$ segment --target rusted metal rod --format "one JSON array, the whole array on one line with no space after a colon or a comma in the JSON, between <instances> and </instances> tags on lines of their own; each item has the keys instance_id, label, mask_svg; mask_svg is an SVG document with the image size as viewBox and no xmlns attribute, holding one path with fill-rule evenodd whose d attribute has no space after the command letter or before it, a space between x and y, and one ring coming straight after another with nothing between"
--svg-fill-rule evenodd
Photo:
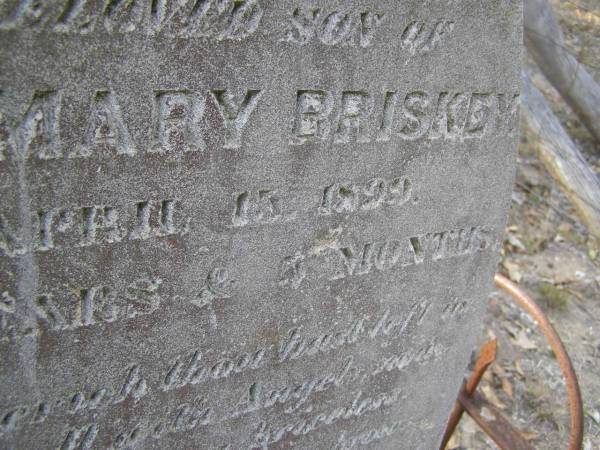
<instances>
[{"instance_id":1,"label":"rusted metal rod","mask_svg":"<svg viewBox=\"0 0 600 450\"><path fill-rule=\"evenodd\" d=\"M469 396L473 395L480 381L488 367L495 361L497 349L497 341L494 339L487 342L481 347L475 367L468 381L463 384L460 392ZM460 401L457 400L451 413L444 436L439 450L444 450L462 417L463 413L465 409Z\"/></svg>"},{"instance_id":2,"label":"rusted metal rod","mask_svg":"<svg viewBox=\"0 0 600 450\"><path fill-rule=\"evenodd\" d=\"M495 274L495 281L496 285L507 293L526 311L537 321L548 342L556 357L566 382L568 396L570 408L570 418L571 424L568 450L580 450L583 438L583 410L580 390L576 375L570 359L562 342L558 334L547 317L538 305L522 290L515 284L500 274Z\"/></svg>"},{"instance_id":3,"label":"rusted metal rod","mask_svg":"<svg viewBox=\"0 0 600 450\"><path fill-rule=\"evenodd\" d=\"M453 410L450 416L446 430L439 450L444 450L461 418L465 411L469 414L488 436L492 438L502 450L531 450L532 448L519 433L502 415L498 410L482 396L477 393L476 389L485 371L494 362L496 355L496 339L486 342L482 347L475 367L468 381L464 382ZM571 424L568 450L581 450L583 435L583 411L580 391L576 375L569 357L563 344L558 334L544 313L534 301L522 290L504 276L497 274L495 278L496 285L510 295L516 302L522 308L535 319L544 334L558 361L566 382L570 411ZM484 418L483 410L488 410L487 418ZM489 419L490 413L494 419Z\"/></svg>"}]
</instances>

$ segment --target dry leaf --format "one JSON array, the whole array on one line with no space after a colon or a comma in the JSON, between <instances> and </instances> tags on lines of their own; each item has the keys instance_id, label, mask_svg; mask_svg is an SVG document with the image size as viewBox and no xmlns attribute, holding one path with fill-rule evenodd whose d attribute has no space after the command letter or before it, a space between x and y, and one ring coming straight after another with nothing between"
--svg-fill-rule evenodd
<instances>
[{"instance_id":1,"label":"dry leaf","mask_svg":"<svg viewBox=\"0 0 600 450\"><path fill-rule=\"evenodd\" d=\"M491 384L494 381L492 372L488 370L484 372L482 376L482 379Z\"/></svg>"},{"instance_id":2,"label":"dry leaf","mask_svg":"<svg viewBox=\"0 0 600 450\"><path fill-rule=\"evenodd\" d=\"M570 233L573 229L573 225L569 223L563 222L557 228L558 231L562 233Z\"/></svg>"},{"instance_id":3,"label":"dry leaf","mask_svg":"<svg viewBox=\"0 0 600 450\"><path fill-rule=\"evenodd\" d=\"M507 239L508 243L515 249L520 251L524 253L526 253L527 250L524 244L513 234L508 234Z\"/></svg>"},{"instance_id":4,"label":"dry leaf","mask_svg":"<svg viewBox=\"0 0 600 450\"><path fill-rule=\"evenodd\" d=\"M496 408L504 410L507 406L498 398L493 388L492 388L488 385L484 385L481 389L488 401L493 404Z\"/></svg>"},{"instance_id":5,"label":"dry leaf","mask_svg":"<svg viewBox=\"0 0 600 450\"><path fill-rule=\"evenodd\" d=\"M519 265L513 262L506 260L502 262L502 264L507 271L510 279L518 284L521 280L523 275L520 269L521 269Z\"/></svg>"},{"instance_id":6,"label":"dry leaf","mask_svg":"<svg viewBox=\"0 0 600 450\"><path fill-rule=\"evenodd\" d=\"M519 361L518 359L516 362L515 360L515 366L518 373L522 378L525 378L525 374L523 370Z\"/></svg>"},{"instance_id":7,"label":"dry leaf","mask_svg":"<svg viewBox=\"0 0 600 450\"><path fill-rule=\"evenodd\" d=\"M592 419L593 419L596 424L599 425L600 425L600 410L594 410L592 411L586 410L585 413L587 415Z\"/></svg>"},{"instance_id":8,"label":"dry leaf","mask_svg":"<svg viewBox=\"0 0 600 450\"><path fill-rule=\"evenodd\" d=\"M517 327L517 325L522 325L517 323L511 322L503 322L505 323L501 323L501 325L511 337L515 337L520 333L522 332L522 328Z\"/></svg>"},{"instance_id":9,"label":"dry leaf","mask_svg":"<svg viewBox=\"0 0 600 450\"><path fill-rule=\"evenodd\" d=\"M513 399L513 386L507 378L501 378L501 382L503 391L507 394L509 398Z\"/></svg>"},{"instance_id":10,"label":"dry leaf","mask_svg":"<svg viewBox=\"0 0 600 450\"><path fill-rule=\"evenodd\" d=\"M493 363L492 369L500 378L507 377L508 377L508 373L499 363L495 363L494 365Z\"/></svg>"},{"instance_id":11,"label":"dry leaf","mask_svg":"<svg viewBox=\"0 0 600 450\"><path fill-rule=\"evenodd\" d=\"M454 449L456 449L460 447L460 440L458 436L456 435L459 433L454 433L451 437L448 443L447 448L451 450Z\"/></svg>"},{"instance_id":12,"label":"dry leaf","mask_svg":"<svg viewBox=\"0 0 600 450\"><path fill-rule=\"evenodd\" d=\"M529 338L524 330L521 330L516 336L513 340L513 343L518 346L526 350L531 350L539 348L533 340Z\"/></svg>"},{"instance_id":13,"label":"dry leaf","mask_svg":"<svg viewBox=\"0 0 600 450\"><path fill-rule=\"evenodd\" d=\"M538 433L534 431L520 431L520 433L523 437L525 439L528 441L534 440L539 438L539 433Z\"/></svg>"}]
</instances>

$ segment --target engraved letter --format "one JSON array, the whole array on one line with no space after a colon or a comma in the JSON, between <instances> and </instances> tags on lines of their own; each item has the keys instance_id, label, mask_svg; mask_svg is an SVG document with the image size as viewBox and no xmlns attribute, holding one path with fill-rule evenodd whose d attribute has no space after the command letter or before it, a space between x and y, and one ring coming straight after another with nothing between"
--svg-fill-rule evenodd
<instances>
[{"instance_id":1,"label":"engraved letter","mask_svg":"<svg viewBox=\"0 0 600 450\"><path fill-rule=\"evenodd\" d=\"M449 94L448 92L442 92L439 97L436 114L429 135L430 139L449 138L454 138L459 137L465 125L467 118L469 95L462 93Z\"/></svg>"},{"instance_id":2,"label":"engraved letter","mask_svg":"<svg viewBox=\"0 0 600 450\"><path fill-rule=\"evenodd\" d=\"M518 129L518 114L520 102L520 98L519 94L497 94L498 122L498 131L510 133Z\"/></svg>"},{"instance_id":3,"label":"engraved letter","mask_svg":"<svg viewBox=\"0 0 600 450\"><path fill-rule=\"evenodd\" d=\"M371 243L365 244L360 252L356 252L352 247L339 248L337 250L344 268L341 270L331 278L333 280L345 278L354 275L354 274L359 275L367 274L371 271L373 263L373 256L375 256L375 244Z\"/></svg>"},{"instance_id":4,"label":"engraved letter","mask_svg":"<svg viewBox=\"0 0 600 450\"><path fill-rule=\"evenodd\" d=\"M86 34L94 31L97 13L94 11L95 5L93 0L70 0L72 1L66 2L63 10L57 20L54 30L57 32Z\"/></svg>"},{"instance_id":5,"label":"engraved letter","mask_svg":"<svg viewBox=\"0 0 600 450\"><path fill-rule=\"evenodd\" d=\"M127 304L125 313L128 319L134 318L138 315L148 315L154 313L160 304L161 298L158 292L159 287L162 282L159 278L145 278L136 280L127 287L126 294Z\"/></svg>"},{"instance_id":6,"label":"engraved letter","mask_svg":"<svg viewBox=\"0 0 600 450\"><path fill-rule=\"evenodd\" d=\"M320 9L317 8L308 10L304 10L300 8L296 8L292 14L289 27L286 31L285 36L282 40L295 43L300 45L304 45L314 38L317 24L317 20L320 16Z\"/></svg>"},{"instance_id":7,"label":"engraved letter","mask_svg":"<svg viewBox=\"0 0 600 450\"><path fill-rule=\"evenodd\" d=\"M106 91L98 91L92 100L90 114L84 144L80 147L78 152L72 156L81 157L90 157L94 151L102 150L105 154L115 153L118 155L132 155L136 153L135 149L128 131L121 117L120 109L112 92Z\"/></svg>"},{"instance_id":8,"label":"engraved letter","mask_svg":"<svg viewBox=\"0 0 600 450\"><path fill-rule=\"evenodd\" d=\"M330 94L324 91L314 90L304 90L297 93L296 109L292 132L293 134L290 144L295 145L300 145L309 140L327 140L330 130L330 122L329 118L333 105L333 100Z\"/></svg>"},{"instance_id":9,"label":"engraved letter","mask_svg":"<svg viewBox=\"0 0 600 450\"><path fill-rule=\"evenodd\" d=\"M420 91L415 91L407 94L405 98L402 112L405 124L401 129L399 133L402 138L409 140L416 140L423 136L426 132L429 126L429 122L427 118L429 103L429 97L427 93Z\"/></svg>"},{"instance_id":10,"label":"engraved letter","mask_svg":"<svg viewBox=\"0 0 600 450\"><path fill-rule=\"evenodd\" d=\"M38 215L37 232L35 236L35 249L41 251L48 251L56 246L56 239L59 233L64 233L73 226L73 215L71 210L65 210L57 208L47 210L42 210L38 211Z\"/></svg>"},{"instance_id":11,"label":"engraved letter","mask_svg":"<svg viewBox=\"0 0 600 450\"><path fill-rule=\"evenodd\" d=\"M396 106L398 97L396 92L386 92L384 100L381 124L376 137L376 141L381 142L388 142L391 137L391 131L394 121Z\"/></svg>"},{"instance_id":12,"label":"engraved letter","mask_svg":"<svg viewBox=\"0 0 600 450\"><path fill-rule=\"evenodd\" d=\"M27 247L24 245L23 240L20 235L18 235L16 231L17 227L11 224L1 212L0 215L0 250L4 252L8 256L12 257L16 255L27 253Z\"/></svg>"},{"instance_id":13,"label":"engraved letter","mask_svg":"<svg viewBox=\"0 0 600 450\"><path fill-rule=\"evenodd\" d=\"M384 13L377 13L365 12L361 14L360 27L360 45L363 49L370 45L373 38L376 30L380 25L384 16Z\"/></svg>"},{"instance_id":14,"label":"engraved letter","mask_svg":"<svg viewBox=\"0 0 600 450\"><path fill-rule=\"evenodd\" d=\"M76 314L76 326L89 326L94 324L98 321L103 322L114 322L118 318L121 308L117 305L115 293L109 287L101 286L96 286L89 289L80 289L80 301L79 308Z\"/></svg>"},{"instance_id":15,"label":"engraved letter","mask_svg":"<svg viewBox=\"0 0 600 450\"><path fill-rule=\"evenodd\" d=\"M258 0L235 0L231 2L232 6L232 10L230 14L230 20L227 28L218 35L219 40L226 39L240 40L254 33L257 29L263 15L263 10Z\"/></svg>"},{"instance_id":16,"label":"engraved letter","mask_svg":"<svg viewBox=\"0 0 600 450\"><path fill-rule=\"evenodd\" d=\"M201 135L199 123L204 114L204 101L199 95L183 91L157 92L155 102L153 142L150 152L165 153L169 152L178 153L204 150L205 145Z\"/></svg>"},{"instance_id":17,"label":"engraved letter","mask_svg":"<svg viewBox=\"0 0 600 450\"><path fill-rule=\"evenodd\" d=\"M10 295L8 291L3 291L0 297L0 333L3 333L7 331L9 327L9 316L15 313L16 309L16 302L15 298ZM2 429L0 425L0 431Z\"/></svg>"},{"instance_id":18,"label":"engraved letter","mask_svg":"<svg viewBox=\"0 0 600 450\"><path fill-rule=\"evenodd\" d=\"M1 110L0 112L0 161L6 160L8 156L13 154L15 146L14 145L14 140L11 129L8 124L6 117ZM0 90L0 94L2 93Z\"/></svg>"},{"instance_id":19,"label":"engraved letter","mask_svg":"<svg viewBox=\"0 0 600 450\"><path fill-rule=\"evenodd\" d=\"M60 448L60 450L86 450L91 449L98 432L98 428L96 424L91 424L93 425L86 426L68 431L67 435Z\"/></svg>"},{"instance_id":20,"label":"engraved letter","mask_svg":"<svg viewBox=\"0 0 600 450\"><path fill-rule=\"evenodd\" d=\"M68 326L66 321L63 315L58 308L49 295L42 295L36 299L35 306L35 311L39 319L45 321L52 330L59 330L66 329Z\"/></svg>"},{"instance_id":21,"label":"engraved letter","mask_svg":"<svg viewBox=\"0 0 600 450\"><path fill-rule=\"evenodd\" d=\"M39 92L35 94L22 122L17 129L16 137L18 153L17 158L24 160L28 159L32 155L42 160L59 158L61 154L59 136L59 131L60 95L56 92Z\"/></svg>"},{"instance_id":22,"label":"engraved letter","mask_svg":"<svg viewBox=\"0 0 600 450\"><path fill-rule=\"evenodd\" d=\"M143 18L145 6L144 3L136 0L113 0L107 2L103 12L104 16L104 26L109 33L128 33L136 30Z\"/></svg>"},{"instance_id":23,"label":"engraved letter","mask_svg":"<svg viewBox=\"0 0 600 450\"><path fill-rule=\"evenodd\" d=\"M344 14L340 12L333 12L326 17L321 26L319 32L319 38L323 44L332 46L340 43L345 38L348 36L352 29L353 19L350 14Z\"/></svg>"},{"instance_id":24,"label":"engraved letter","mask_svg":"<svg viewBox=\"0 0 600 450\"><path fill-rule=\"evenodd\" d=\"M91 207L85 207L81 209L83 221L83 226L82 230L83 238L82 245L89 245L105 240L108 242L117 242L121 240L121 233L118 222L119 218L118 212L115 208L107 206L93 206ZM98 236L99 231L103 236Z\"/></svg>"},{"instance_id":25,"label":"engraved letter","mask_svg":"<svg viewBox=\"0 0 600 450\"><path fill-rule=\"evenodd\" d=\"M243 130L256 106L261 95L261 90L247 90L244 98L241 100L224 90L213 90L211 93L218 107L220 113L224 121L225 135L224 149L236 149L241 147L241 139Z\"/></svg>"},{"instance_id":26,"label":"engraved letter","mask_svg":"<svg viewBox=\"0 0 600 450\"><path fill-rule=\"evenodd\" d=\"M491 104L490 106L491 95L483 93L473 93L470 101L465 128L466 137L473 138L478 138L484 135L487 129L491 113Z\"/></svg>"},{"instance_id":27,"label":"engraved letter","mask_svg":"<svg viewBox=\"0 0 600 450\"><path fill-rule=\"evenodd\" d=\"M319 214L328 215L334 213L350 213L356 211L358 204L358 198L357 189L355 185L351 183L343 184L337 184L337 183L325 188L321 205L319 209Z\"/></svg>"},{"instance_id":28,"label":"engraved letter","mask_svg":"<svg viewBox=\"0 0 600 450\"><path fill-rule=\"evenodd\" d=\"M369 133L367 127L367 120L372 111L372 100L366 92L349 91L342 94L342 108L339 122L335 137L335 143L347 143L353 141L364 143L370 141Z\"/></svg>"},{"instance_id":29,"label":"engraved letter","mask_svg":"<svg viewBox=\"0 0 600 450\"><path fill-rule=\"evenodd\" d=\"M279 284L283 286L289 285L294 289L298 289L306 276L305 259L304 255L300 254L297 254L293 256L284 258L282 262L281 270L280 271Z\"/></svg>"}]
</instances>

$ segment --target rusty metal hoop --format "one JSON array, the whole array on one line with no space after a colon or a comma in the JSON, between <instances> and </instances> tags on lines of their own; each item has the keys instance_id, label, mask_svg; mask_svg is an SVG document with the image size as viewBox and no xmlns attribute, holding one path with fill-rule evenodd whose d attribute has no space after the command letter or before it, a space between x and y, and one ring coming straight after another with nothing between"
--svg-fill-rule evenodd
<instances>
[{"instance_id":1,"label":"rusty metal hoop","mask_svg":"<svg viewBox=\"0 0 600 450\"><path fill-rule=\"evenodd\" d=\"M532 448L520 434L502 415L495 407L476 391L477 386L487 368L493 363L496 357L496 341L492 340L482 346L475 368L469 380L464 383L458 396L453 410L450 416L440 449L444 450L461 418L465 410L483 430L487 434L504 450L515 450L519 449L528 450ZM495 274L495 285L504 291L523 309L536 320L556 357L566 382L570 413L570 429L568 450L580 450L583 438L583 410L580 390L576 374L569 356L560 337L545 314L532 298L528 295L514 283L500 274ZM486 419L483 413L484 409L492 414L493 420Z\"/></svg>"}]
</instances>

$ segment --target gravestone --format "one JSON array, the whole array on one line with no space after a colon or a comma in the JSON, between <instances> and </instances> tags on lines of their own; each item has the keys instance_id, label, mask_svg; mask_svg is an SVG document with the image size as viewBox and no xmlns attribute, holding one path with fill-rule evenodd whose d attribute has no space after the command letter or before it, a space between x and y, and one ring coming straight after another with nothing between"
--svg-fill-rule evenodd
<instances>
[{"instance_id":1,"label":"gravestone","mask_svg":"<svg viewBox=\"0 0 600 450\"><path fill-rule=\"evenodd\" d=\"M222 449L287 448L310 449L436 449L478 331L496 265L511 192L518 126L521 1L355 0L182 0L8 0L0 3L0 447L7 449L57 448Z\"/></svg>"}]
</instances>

